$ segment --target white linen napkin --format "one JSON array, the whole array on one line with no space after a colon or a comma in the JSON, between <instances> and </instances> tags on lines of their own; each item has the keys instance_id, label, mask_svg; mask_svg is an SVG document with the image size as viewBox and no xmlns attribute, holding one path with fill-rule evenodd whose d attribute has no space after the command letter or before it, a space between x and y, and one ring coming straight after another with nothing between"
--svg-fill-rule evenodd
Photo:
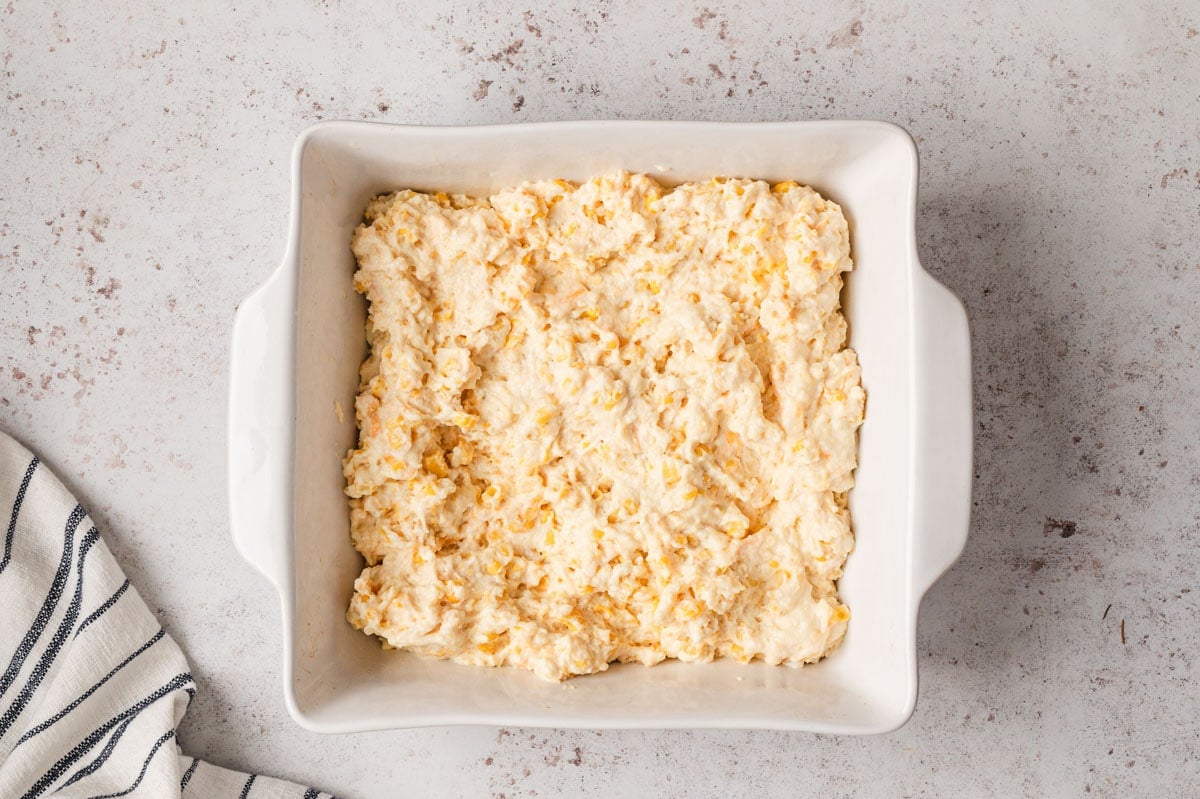
<instances>
[{"instance_id":1,"label":"white linen napkin","mask_svg":"<svg viewBox=\"0 0 1200 799\"><path fill-rule=\"evenodd\" d=\"M174 732L197 689L185 658L126 579L81 506L52 473L21 445L0 431L0 667L0 797L11 799L53 795L59 797L236 797L240 799L313 799L329 795L272 778L229 771L181 754Z\"/></svg>"}]
</instances>

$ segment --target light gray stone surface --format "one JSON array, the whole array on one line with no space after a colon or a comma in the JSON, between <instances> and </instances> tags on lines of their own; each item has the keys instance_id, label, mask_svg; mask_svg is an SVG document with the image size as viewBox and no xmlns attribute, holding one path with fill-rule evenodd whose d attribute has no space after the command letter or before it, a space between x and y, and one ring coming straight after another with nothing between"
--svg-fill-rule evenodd
<instances>
[{"instance_id":1,"label":"light gray stone surface","mask_svg":"<svg viewBox=\"0 0 1200 799\"><path fill-rule=\"evenodd\" d=\"M1200 640L1200 381L1196 344L1200 333L1200 5L1188 2L1025 4L870 3L690 5L625 2L534 5L502 0L449 10L432 3L390 11L385 3L97 3L7 3L0 24L0 425L40 452L87 503L132 579L190 657L202 689L181 731L186 747L220 764L277 774L353 797L416 795L552 796L604 789L615 795L1152 795L1180 796L1199 782L1197 651ZM911 724L892 736L852 739L749 732L559 732L471 728L319 738L294 726L281 703L277 599L235 553L228 534L224 466L227 351L234 307L281 259L286 222L289 149L297 132L315 119L346 118L418 123L472 123L601 117L754 120L866 117L897 121L917 137L922 158L919 230L923 262L967 303L976 353L977 467L972 537L964 558L926 597L920 627L921 702Z\"/></svg>"}]
</instances>

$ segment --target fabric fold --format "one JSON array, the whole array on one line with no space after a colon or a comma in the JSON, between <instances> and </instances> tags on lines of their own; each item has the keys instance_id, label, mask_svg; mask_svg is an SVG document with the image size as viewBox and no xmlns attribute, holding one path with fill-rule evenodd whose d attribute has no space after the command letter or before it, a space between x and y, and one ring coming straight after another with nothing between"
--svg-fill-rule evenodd
<instances>
[{"instance_id":1,"label":"fabric fold","mask_svg":"<svg viewBox=\"0 0 1200 799\"><path fill-rule=\"evenodd\" d=\"M185 657L125 577L82 506L40 460L12 438L0 432L0 529L5 530L0 565L0 797L232 797L243 799L315 799L330 795L280 780L219 768L180 753L175 731L197 690Z\"/></svg>"}]
</instances>

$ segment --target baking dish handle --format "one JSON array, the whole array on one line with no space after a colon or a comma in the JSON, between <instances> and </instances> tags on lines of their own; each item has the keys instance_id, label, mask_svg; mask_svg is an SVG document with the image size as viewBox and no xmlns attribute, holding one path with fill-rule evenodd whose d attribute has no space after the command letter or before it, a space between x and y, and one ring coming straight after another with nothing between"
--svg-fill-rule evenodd
<instances>
[{"instance_id":1,"label":"baking dish handle","mask_svg":"<svg viewBox=\"0 0 1200 799\"><path fill-rule=\"evenodd\" d=\"M238 307L233 327L229 405L228 471L232 537L239 554L283 592L285 577L292 555L291 525L292 521L291 466L295 411L294 382L294 334L295 270L289 267L290 259Z\"/></svg>"},{"instance_id":2,"label":"baking dish handle","mask_svg":"<svg viewBox=\"0 0 1200 799\"><path fill-rule=\"evenodd\" d=\"M958 559L966 544L969 525L973 471L973 401L969 323L962 303L946 288L923 270L918 268L914 287L915 335L914 375L921 376L915 385L914 520L913 580L919 597Z\"/></svg>"}]
</instances>

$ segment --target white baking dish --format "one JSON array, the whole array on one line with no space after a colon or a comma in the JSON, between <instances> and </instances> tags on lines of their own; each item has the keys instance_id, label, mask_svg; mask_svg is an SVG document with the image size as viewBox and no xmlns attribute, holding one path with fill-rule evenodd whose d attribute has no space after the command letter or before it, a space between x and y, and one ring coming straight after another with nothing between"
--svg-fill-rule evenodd
<instances>
[{"instance_id":1,"label":"white baking dish","mask_svg":"<svg viewBox=\"0 0 1200 799\"><path fill-rule=\"evenodd\" d=\"M493 724L574 727L757 727L865 734L897 728L913 713L917 691L915 638L919 599L966 544L972 464L972 409L968 324L961 304L919 266L914 228L918 169L915 146L903 129L880 122L831 121L770 124L659 122L583 122L448 128L333 122L309 127L296 143L290 243L281 267L241 305L234 326L230 405L229 477L234 541L242 555L273 583L282 599L285 697L292 716L309 730L337 732L443 724ZM385 650L344 621L345 606L362 561L349 543L341 461L356 436L352 407L364 350L364 302L353 290L349 239L371 195L403 187L479 194L534 178L581 179L620 168L647 172L668 183L726 175L807 182L841 204L851 223L855 270L848 278L846 301L852 344L860 356L869 405L860 440L860 466L850 503L857 541L840 588L854 615L845 642L829 659L802 669L731 663L628 665L556 686L517 670L471 668Z\"/></svg>"}]
</instances>

